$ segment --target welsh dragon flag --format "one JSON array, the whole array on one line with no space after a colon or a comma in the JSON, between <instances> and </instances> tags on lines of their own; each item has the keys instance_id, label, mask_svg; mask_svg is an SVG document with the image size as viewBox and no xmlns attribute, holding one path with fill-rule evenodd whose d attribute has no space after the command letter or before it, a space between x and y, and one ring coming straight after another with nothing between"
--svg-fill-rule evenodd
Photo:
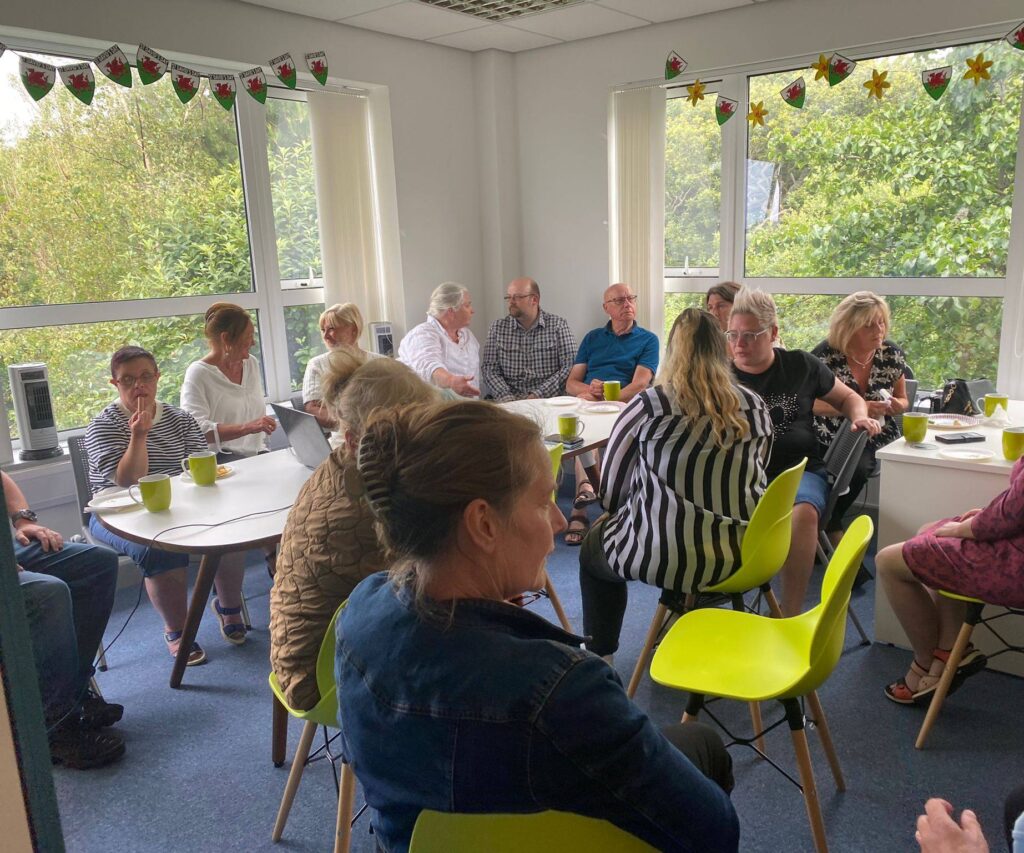
<instances>
[{"instance_id":1,"label":"welsh dragon flag","mask_svg":"<svg viewBox=\"0 0 1024 853\"><path fill-rule=\"evenodd\" d=\"M132 88L132 81L131 68L125 55L119 46L115 44L94 59L94 63L106 76L114 82L127 88Z\"/></svg>"},{"instance_id":2,"label":"welsh dragon flag","mask_svg":"<svg viewBox=\"0 0 1024 853\"><path fill-rule=\"evenodd\" d=\"M666 60L665 67L665 80L671 80L678 76L685 70L687 63L677 52L671 51Z\"/></svg>"},{"instance_id":3,"label":"welsh dragon flag","mask_svg":"<svg viewBox=\"0 0 1024 853\"><path fill-rule=\"evenodd\" d=\"M247 71L241 72L238 76L241 81L243 86L248 93L261 104L265 103L267 95L267 85L265 75L261 67L256 67Z\"/></svg>"},{"instance_id":4,"label":"welsh dragon flag","mask_svg":"<svg viewBox=\"0 0 1024 853\"><path fill-rule=\"evenodd\" d=\"M843 81L850 76L855 68L857 63L836 53L831 56L829 63L828 81L830 87L834 86Z\"/></svg>"},{"instance_id":5,"label":"welsh dragon flag","mask_svg":"<svg viewBox=\"0 0 1024 853\"><path fill-rule=\"evenodd\" d=\"M37 102L47 95L54 85L56 78L56 67L28 58L20 57L19 72L22 82L30 96Z\"/></svg>"},{"instance_id":6,"label":"welsh dragon flag","mask_svg":"<svg viewBox=\"0 0 1024 853\"><path fill-rule=\"evenodd\" d=\"M236 96L236 85L234 76L227 74L211 74L209 77L209 85L214 98L225 109L229 111L233 108Z\"/></svg>"},{"instance_id":7,"label":"welsh dragon flag","mask_svg":"<svg viewBox=\"0 0 1024 853\"><path fill-rule=\"evenodd\" d=\"M201 79L198 72L172 61L169 66L173 89L182 104L186 104L198 93Z\"/></svg>"},{"instance_id":8,"label":"welsh dragon flag","mask_svg":"<svg viewBox=\"0 0 1024 853\"><path fill-rule=\"evenodd\" d=\"M328 76L328 66L325 52L319 51L305 54L305 60L310 71L314 78L322 85L326 84Z\"/></svg>"},{"instance_id":9,"label":"welsh dragon flag","mask_svg":"<svg viewBox=\"0 0 1024 853\"><path fill-rule=\"evenodd\" d=\"M58 70L62 81L67 88L78 100L87 105L91 103L95 90L95 78L91 65L87 62L60 67Z\"/></svg>"},{"instance_id":10,"label":"welsh dragon flag","mask_svg":"<svg viewBox=\"0 0 1024 853\"><path fill-rule=\"evenodd\" d=\"M1005 36L1005 40L1013 47L1019 50L1024 50L1024 22L1022 22L1009 33Z\"/></svg>"},{"instance_id":11,"label":"welsh dragon flag","mask_svg":"<svg viewBox=\"0 0 1024 853\"><path fill-rule=\"evenodd\" d=\"M715 114L719 125L721 126L735 114L738 106L738 101L734 100L719 95L715 104Z\"/></svg>"},{"instance_id":12,"label":"welsh dragon flag","mask_svg":"<svg viewBox=\"0 0 1024 853\"><path fill-rule=\"evenodd\" d=\"M295 64L290 55L287 53L270 60L270 64L275 74L284 85L291 89L295 89L297 84L297 76Z\"/></svg>"},{"instance_id":13,"label":"welsh dragon flag","mask_svg":"<svg viewBox=\"0 0 1024 853\"><path fill-rule=\"evenodd\" d=\"M921 75L923 85L928 95L932 97L936 101L940 99L946 90L951 80L952 72L952 66L950 65L934 69L922 71Z\"/></svg>"},{"instance_id":14,"label":"welsh dragon flag","mask_svg":"<svg viewBox=\"0 0 1024 853\"><path fill-rule=\"evenodd\" d=\"M791 106L797 109L801 109L804 105L806 93L806 85L804 77L801 76L784 88L780 93L783 100Z\"/></svg>"},{"instance_id":15,"label":"welsh dragon flag","mask_svg":"<svg viewBox=\"0 0 1024 853\"><path fill-rule=\"evenodd\" d=\"M141 82L146 86L159 80L167 72L169 65L168 60L158 53L140 43L138 48L136 65Z\"/></svg>"}]
</instances>

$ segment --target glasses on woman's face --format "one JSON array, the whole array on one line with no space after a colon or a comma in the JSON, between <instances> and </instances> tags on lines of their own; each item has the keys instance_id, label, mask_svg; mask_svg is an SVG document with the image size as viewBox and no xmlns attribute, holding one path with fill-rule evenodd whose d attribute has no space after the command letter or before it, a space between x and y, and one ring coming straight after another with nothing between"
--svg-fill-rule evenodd
<instances>
[{"instance_id":1,"label":"glasses on woman's face","mask_svg":"<svg viewBox=\"0 0 1024 853\"><path fill-rule=\"evenodd\" d=\"M508 599L508 603L521 607L531 604L542 598L549 597L545 589L534 592L523 593Z\"/></svg>"},{"instance_id":2,"label":"glasses on woman's face","mask_svg":"<svg viewBox=\"0 0 1024 853\"><path fill-rule=\"evenodd\" d=\"M770 328L764 328L756 332L740 332L733 330L728 331L724 334L728 342L734 345L738 342L742 342L746 346L752 345L759 337L770 331Z\"/></svg>"},{"instance_id":3,"label":"glasses on woman's face","mask_svg":"<svg viewBox=\"0 0 1024 853\"><path fill-rule=\"evenodd\" d=\"M131 390L138 383L149 385L155 382L160 375L157 373L146 372L137 377L129 375L126 375L114 380L118 385L126 390Z\"/></svg>"},{"instance_id":4,"label":"glasses on woman's face","mask_svg":"<svg viewBox=\"0 0 1024 853\"><path fill-rule=\"evenodd\" d=\"M611 304L616 306L618 308L623 308L626 304L635 305L637 301L637 295L630 295L611 299L604 302L605 305Z\"/></svg>"}]
</instances>

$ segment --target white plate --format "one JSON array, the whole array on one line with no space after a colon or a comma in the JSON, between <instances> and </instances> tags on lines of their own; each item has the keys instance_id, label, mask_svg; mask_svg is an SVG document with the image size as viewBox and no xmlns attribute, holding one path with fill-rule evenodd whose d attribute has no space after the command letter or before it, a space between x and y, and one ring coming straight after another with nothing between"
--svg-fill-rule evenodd
<instances>
[{"instance_id":1,"label":"white plate","mask_svg":"<svg viewBox=\"0 0 1024 853\"><path fill-rule=\"evenodd\" d=\"M587 413L596 413L600 414L611 413L617 413L621 411L622 407L621 403L614 401L608 401L604 402L597 402L588 404L583 407L583 411Z\"/></svg>"},{"instance_id":2,"label":"white plate","mask_svg":"<svg viewBox=\"0 0 1024 853\"><path fill-rule=\"evenodd\" d=\"M218 465L218 473L215 480L221 480L232 476L235 474L235 470L232 466L226 465ZM181 481L185 483L193 483L193 478L189 472L183 472L181 475ZM227 469L224 473L219 473L221 468Z\"/></svg>"},{"instance_id":3,"label":"white plate","mask_svg":"<svg viewBox=\"0 0 1024 853\"><path fill-rule=\"evenodd\" d=\"M982 419L976 416L964 415L942 414L929 415L928 422L928 427L932 429L949 430L969 429L980 424Z\"/></svg>"},{"instance_id":4,"label":"white plate","mask_svg":"<svg viewBox=\"0 0 1024 853\"><path fill-rule=\"evenodd\" d=\"M570 396L557 396L559 397L547 398L543 401L548 405L558 407L566 407L575 405L579 402L578 398Z\"/></svg>"},{"instance_id":5,"label":"white plate","mask_svg":"<svg viewBox=\"0 0 1024 853\"><path fill-rule=\"evenodd\" d=\"M956 449L943 449L939 451L939 456L946 459L961 461L988 461L995 457L994 451L984 450Z\"/></svg>"},{"instance_id":6,"label":"white plate","mask_svg":"<svg viewBox=\"0 0 1024 853\"><path fill-rule=\"evenodd\" d=\"M131 498L126 490L115 490L97 494L86 506L89 511L98 514L127 512L143 506Z\"/></svg>"}]
</instances>

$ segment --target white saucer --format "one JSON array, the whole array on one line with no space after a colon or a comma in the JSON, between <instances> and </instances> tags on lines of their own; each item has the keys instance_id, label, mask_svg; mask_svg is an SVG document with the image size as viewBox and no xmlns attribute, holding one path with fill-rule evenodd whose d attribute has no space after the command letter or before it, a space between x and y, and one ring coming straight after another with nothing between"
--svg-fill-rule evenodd
<instances>
[{"instance_id":1,"label":"white saucer","mask_svg":"<svg viewBox=\"0 0 1024 853\"><path fill-rule=\"evenodd\" d=\"M979 450L967 449L943 449L939 451L939 456L946 459L961 461L988 461L994 458L995 455L993 451L980 449Z\"/></svg>"},{"instance_id":2,"label":"white saucer","mask_svg":"<svg viewBox=\"0 0 1024 853\"><path fill-rule=\"evenodd\" d=\"M118 489L99 493L87 504L87 510L96 514L117 513L129 511L140 508L142 505L131 498L126 490Z\"/></svg>"},{"instance_id":3,"label":"white saucer","mask_svg":"<svg viewBox=\"0 0 1024 853\"><path fill-rule=\"evenodd\" d=\"M582 410L587 413L607 414L608 413L619 413L623 407L622 403L615 401L606 401L604 402L596 402L584 405Z\"/></svg>"},{"instance_id":4,"label":"white saucer","mask_svg":"<svg viewBox=\"0 0 1024 853\"><path fill-rule=\"evenodd\" d=\"M216 480L221 480L232 476L236 473L234 467L227 465L222 466L218 466L218 469L222 467L227 469L225 473L217 473ZM193 479L190 473L184 471L181 475L181 481L185 483L193 483Z\"/></svg>"},{"instance_id":5,"label":"white saucer","mask_svg":"<svg viewBox=\"0 0 1024 853\"><path fill-rule=\"evenodd\" d=\"M570 396L557 396L559 397L547 398L543 401L548 405L556 407L566 407L575 405L579 402L578 398Z\"/></svg>"}]
</instances>

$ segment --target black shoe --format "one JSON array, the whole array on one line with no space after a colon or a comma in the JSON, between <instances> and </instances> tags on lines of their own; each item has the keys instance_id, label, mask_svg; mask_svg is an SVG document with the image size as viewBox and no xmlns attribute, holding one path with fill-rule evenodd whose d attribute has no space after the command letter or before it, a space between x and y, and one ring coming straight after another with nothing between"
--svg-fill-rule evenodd
<instances>
[{"instance_id":1,"label":"black shoe","mask_svg":"<svg viewBox=\"0 0 1024 853\"><path fill-rule=\"evenodd\" d=\"M125 753L125 744L116 733L103 733L85 730L78 725L76 721L67 721L49 735L49 740L52 763L74 769L88 769L106 766L120 758Z\"/></svg>"},{"instance_id":2,"label":"black shoe","mask_svg":"<svg viewBox=\"0 0 1024 853\"><path fill-rule=\"evenodd\" d=\"M122 705L107 702L90 687L86 691L82 701L81 726L87 730L94 730L111 726L122 719L124 709Z\"/></svg>"}]
</instances>

